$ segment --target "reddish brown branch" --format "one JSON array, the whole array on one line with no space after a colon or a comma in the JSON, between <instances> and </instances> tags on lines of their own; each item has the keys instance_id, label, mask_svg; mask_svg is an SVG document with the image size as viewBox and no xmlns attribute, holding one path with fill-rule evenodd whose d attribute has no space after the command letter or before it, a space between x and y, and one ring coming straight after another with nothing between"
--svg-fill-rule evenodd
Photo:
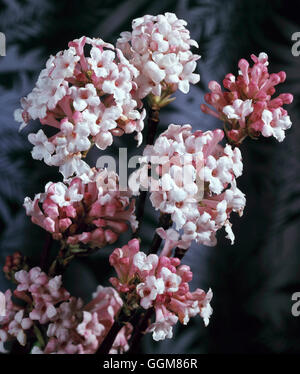
<instances>
[{"instance_id":1,"label":"reddish brown branch","mask_svg":"<svg viewBox=\"0 0 300 374\"><path fill-rule=\"evenodd\" d=\"M40 261L40 265L41 269L47 272L48 268L48 264L51 248L53 240L52 235L48 232L46 232L46 236L44 245L41 256Z\"/></svg>"},{"instance_id":2,"label":"reddish brown branch","mask_svg":"<svg viewBox=\"0 0 300 374\"><path fill-rule=\"evenodd\" d=\"M149 113L147 125L148 129L146 140L146 145L153 145L159 121L159 108L150 108ZM133 235L134 238L138 238L140 230L142 222L144 215L144 210L147 196L148 192L146 191L141 191L136 204L136 218L138 222L138 227L136 231Z\"/></svg>"}]
</instances>

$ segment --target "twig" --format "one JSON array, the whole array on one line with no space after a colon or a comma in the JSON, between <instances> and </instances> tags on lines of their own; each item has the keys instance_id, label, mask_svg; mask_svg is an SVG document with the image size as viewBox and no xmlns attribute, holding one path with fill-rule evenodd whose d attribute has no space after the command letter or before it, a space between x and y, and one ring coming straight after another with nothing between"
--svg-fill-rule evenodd
<instances>
[{"instance_id":1,"label":"twig","mask_svg":"<svg viewBox=\"0 0 300 374\"><path fill-rule=\"evenodd\" d=\"M116 320L111 328L100 346L97 351L96 354L108 354L111 349L116 338L119 332L124 325L126 323L130 320L129 316L124 314L123 310L122 309L118 317L118 320Z\"/></svg>"},{"instance_id":2,"label":"twig","mask_svg":"<svg viewBox=\"0 0 300 374\"><path fill-rule=\"evenodd\" d=\"M138 320L140 316L139 312L135 313L131 316L126 315L122 309L118 317L115 321L112 327L100 346L96 354L108 354L121 328L128 322L132 322L135 327L132 337L133 336L134 341L138 343L147 327L146 323L151 317L153 309L151 313L149 310L149 316L146 312L144 319L143 317L138 324ZM166 229L172 225L171 218L169 214L161 214L159 221L159 227ZM150 248L150 253L156 253L158 250L162 241L158 234L155 233ZM147 315L147 321L145 319Z\"/></svg>"},{"instance_id":3,"label":"twig","mask_svg":"<svg viewBox=\"0 0 300 374\"><path fill-rule=\"evenodd\" d=\"M138 353L139 343L141 339L144 335L151 321L151 318L154 312L153 308L149 309L148 309L140 321L135 327L132 336L130 344L130 349L126 352L130 354Z\"/></svg>"},{"instance_id":4,"label":"twig","mask_svg":"<svg viewBox=\"0 0 300 374\"><path fill-rule=\"evenodd\" d=\"M138 224L138 226L136 230L132 235L132 238L138 238L139 235L142 222L142 218L144 215L144 211L147 195L147 191L141 191L139 196L137 200L136 207L136 217Z\"/></svg>"},{"instance_id":5,"label":"twig","mask_svg":"<svg viewBox=\"0 0 300 374\"><path fill-rule=\"evenodd\" d=\"M159 218L159 222L158 227L162 227L165 231L166 230L172 226L171 214L161 214ZM162 238L155 232L150 248L149 254L153 254L157 253L162 242Z\"/></svg>"},{"instance_id":6,"label":"twig","mask_svg":"<svg viewBox=\"0 0 300 374\"><path fill-rule=\"evenodd\" d=\"M176 248L174 253L174 257L179 258L181 260L185 255L188 250L189 249L185 249L177 247Z\"/></svg>"},{"instance_id":7,"label":"twig","mask_svg":"<svg viewBox=\"0 0 300 374\"><path fill-rule=\"evenodd\" d=\"M146 145L153 145L159 121L159 107L150 107L147 126L148 130L146 140ZM136 209L136 217L138 224L138 226L135 232L132 237L136 239L139 235L139 233L144 215L144 209L147 196L147 191L141 191L139 196L137 200Z\"/></svg>"},{"instance_id":8,"label":"twig","mask_svg":"<svg viewBox=\"0 0 300 374\"><path fill-rule=\"evenodd\" d=\"M149 111L148 124L148 130L146 140L146 144L149 145L153 145L154 143L155 136L156 134L159 121L159 114L160 108L158 107L151 107Z\"/></svg>"},{"instance_id":9,"label":"twig","mask_svg":"<svg viewBox=\"0 0 300 374\"><path fill-rule=\"evenodd\" d=\"M42 270L47 271L48 267L48 263L51 247L53 240L52 235L48 232L46 232L46 237L45 242L41 256L40 261L40 266Z\"/></svg>"}]
</instances>

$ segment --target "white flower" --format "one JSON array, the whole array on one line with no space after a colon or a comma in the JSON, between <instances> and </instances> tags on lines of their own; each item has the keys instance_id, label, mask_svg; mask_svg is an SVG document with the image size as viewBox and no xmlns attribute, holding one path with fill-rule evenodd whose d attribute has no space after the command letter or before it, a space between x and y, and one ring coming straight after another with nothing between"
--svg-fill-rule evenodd
<instances>
[{"instance_id":1,"label":"white flower","mask_svg":"<svg viewBox=\"0 0 300 374\"><path fill-rule=\"evenodd\" d=\"M24 310L19 310L21 311L17 312L15 316L13 321L11 321L8 327L8 333L11 335L16 337L18 341L22 346L26 346L26 335L24 331L25 330L30 329L33 324L32 320L29 318L24 318Z\"/></svg>"},{"instance_id":2,"label":"white flower","mask_svg":"<svg viewBox=\"0 0 300 374\"><path fill-rule=\"evenodd\" d=\"M252 100L248 99L244 101L240 99L236 99L233 103L234 104L225 106L224 105L223 112L229 119L240 119L245 122L245 117L246 117L253 112Z\"/></svg>"},{"instance_id":3,"label":"white flower","mask_svg":"<svg viewBox=\"0 0 300 374\"><path fill-rule=\"evenodd\" d=\"M109 50L102 51L97 47L92 47L91 52L90 51L91 58L88 58L88 61L96 76L99 77L106 78L109 74L112 69L116 69L117 68L115 64L113 62L115 58L115 54L113 51Z\"/></svg>"},{"instance_id":4,"label":"white flower","mask_svg":"<svg viewBox=\"0 0 300 374\"><path fill-rule=\"evenodd\" d=\"M88 164L82 160L80 156L76 156L76 157L69 158L68 160L59 167L59 171L61 172L64 177L65 180L71 176L75 175L80 176L80 178L84 181L88 182L90 177L92 173L92 172Z\"/></svg>"},{"instance_id":5,"label":"white flower","mask_svg":"<svg viewBox=\"0 0 300 374\"><path fill-rule=\"evenodd\" d=\"M209 319L213 312L213 310L210 304L210 302L213 296L213 293L211 289L209 289L203 302L202 303L200 312L200 316L203 318L205 326L207 326L209 323Z\"/></svg>"},{"instance_id":6,"label":"white flower","mask_svg":"<svg viewBox=\"0 0 300 374\"><path fill-rule=\"evenodd\" d=\"M51 55L49 63L51 63L51 67L48 68L48 71L50 71L50 75L52 79L62 79L69 78L73 76L75 67L80 58L76 53L75 48L71 47L67 50L63 51L57 53L56 56L55 60L54 60Z\"/></svg>"},{"instance_id":7,"label":"white flower","mask_svg":"<svg viewBox=\"0 0 300 374\"><path fill-rule=\"evenodd\" d=\"M25 112L21 109L19 108L14 111L14 117L15 121L20 122L19 131L20 131L25 127L27 126L29 118L28 117L25 121L24 116Z\"/></svg>"},{"instance_id":8,"label":"white flower","mask_svg":"<svg viewBox=\"0 0 300 374\"><path fill-rule=\"evenodd\" d=\"M136 289L137 293L141 298L140 305L145 309L147 309L151 307L153 301L156 299L157 295L163 294L165 290L164 283L163 279L159 278L158 279L154 276L147 276L147 277L144 283L141 283L137 285Z\"/></svg>"},{"instance_id":9,"label":"white flower","mask_svg":"<svg viewBox=\"0 0 300 374\"><path fill-rule=\"evenodd\" d=\"M78 193L78 186L75 184L71 185L73 186L68 187L63 183L61 182L57 182L59 183L56 183L54 188L55 190L55 194L51 194L50 199L60 206L61 207L67 206L72 204L72 203L77 201L81 201L83 197L83 195Z\"/></svg>"},{"instance_id":10,"label":"white flower","mask_svg":"<svg viewBox=\"0 0 300 374\"><path fill-rule=\"evenodd\" d=\"M35 134L32 133L28 135L28 139L34 146L33 150L32 151L32 157L35 159L40 160L44 159L44 160L46 164L50 164L51 162L51 156L53 153L55 149L54 145L50 142L49 143L48 139L42 130L40 130Z\"/></svg>"},{"instance_id":11,"label":"white flower","mask_svg":"<svg viewBox=\"0 0 300 374\"><path fill-rule=\"evenodd\" d=\"M164 267L161 270L160 275L164 283L166 293L167 292L174 292L178 291L178 288L181 282L181 277L175 273L171 272L168 268Z\"/></svg>"},{"instance_id":12,"label":"white flower","mask_svg":"<svg viewBox=\"0 0 300 374\"><path fill-rule=\"evenodd\" d=\"M34 346L31 351L30 353L33 354L44 354L42 350L37 346Z\"/></svg>"},{"instance_id":13,"label":"white flower","mask_svg":"<svg viewBox=\"0 0 300 374\"><path fill-rule=\"evenodd\" d=\"M158 262L158 258L157 255L151 254L147 256L145 253L140 251L141 252L136 253L133 259L133 264L141 271L149 271L154 268L155 268Z\"/></svg>"},{"instance_id":14,"label":"white flower","mask_svg":"<svg viewBox=\"0 0 300 374\"><path fill-rule=\"evenodd\" d=\"M149 327L148 331L154 333L152 334L153 340L158 341L165 340L166 338L171 339L173 336L173 331L172 327L177 323L178 319L178 317L174 315L169 315L169 316L163 319L159 320L154 323Z\"/></svg>"},{"instance_id":15,"label":"white flower","mask_svg":"<svg viewBox=\"0 0 300 374\"><path fill-rule=\"evenodd\" d=\"M86 345L92 344L93 345L97 345L98 339L98 337L102 335L104 333L105 329L104 325L99 322L96 312L92 313L85 311L83 313L83 321L77 326L76 330L78 334L82 336Z\"/></svg>"},{"instance_id":16,"label":"white flower","mask_svg":"<svg viewBox=\"0 0 300 374\"><path fill-rule=\"evenodd\" d=\"M262 135L266 137L274 136L279 142L283 141L285 137L285 131L291 127L292 123L289 116L285 114L283 114L281 108L277 108L272 112L266 109L262 113L262 120L264 124L262 131Z\"/></svg>"},{"instance_id":17,"label":"white flower","mask_svg":"<svg viewBox=\"0 0 300 374\"><path fill-rule=\"evenodd\" d=\"M96 88L91 84L86 84L86 86L80 88L73 86L70 89L70 93L73 99L73 103L74 109L78 111L82 111L88 107L86 106L96 106L100 104L100 99L97 94Z\"/></svg>"}]
</instances>

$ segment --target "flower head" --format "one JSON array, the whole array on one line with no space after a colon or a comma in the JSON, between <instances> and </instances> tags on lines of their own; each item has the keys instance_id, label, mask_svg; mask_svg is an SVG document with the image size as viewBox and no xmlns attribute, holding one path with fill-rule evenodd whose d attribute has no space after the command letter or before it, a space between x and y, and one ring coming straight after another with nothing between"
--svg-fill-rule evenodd
<instances>
[{"instance_id":1,"label":"flower head","mask_svg":"<svg viewBox=\"0 0 300 374\"><path fill-rule=\"evenodd\" d=\"M114 135L118 136L135 132L139 145L143 139L141 134L145 112L138 109L136 100L132 97L137 87L133 81L139 74L137 69L126 60L121 51L99 39L94 39L83 37L69 43L69 48L50 57L40 75L32 92L26 97L21 100L22 109L18 109L15 113L16 120L22 123L22 129L30 119L39 119L42 125L46 125L54 130L54 135L48 137L41 128L36 134L29 134L28 139L33 145L32 155L34 159L43 160L48 166L58 166L65 178L75 175L89 174L89 166L82 159L94 143L99 148L103 150L112 144ZM84 53L85 44L91 47L89 58Z\"/></svg>"},{"instance_id":2,"label":"flower head","mask_svg":"<svg viewBox=\"0 0 300 374\"><path fill-rule=\"evenodd\" d=\"M212 80L209 84L209 88L212 92L205 95L205 101L209 104L214 107L216 111L214 111L204 104L201 107L202 111L219 118L225 123L225 130L229 139L235 144L241 143L246 136L255 138L261 135L265 137L274 136L280 143L285 137L285 130L289 129L292 124L287 112L282 106L292 102L293 96L289 93L285 93L281 94L275 98L271 98L275 93L275 86L285 81L287 75L282 71L271 75L268 71L268 57L266 53L260 53L259 56L250 55L254 63L251 68L248 62L244 59L239 60L239 74L237 78L232 74L227 74L222 82L227 91L222 91L221 86L216 82Z\"/></svg>"},{"instance_id":3,"label":"flower head","mask_svg":"<svg viewBox=\"0 0 300 374\"><path fill-rule=\"evenodd\" d=\"M28 335L33 336L40 325L43 327L39 337L43 336L43 343L39 342L42 346L33 348L31 353L40 354L83 354L91 354L95 353L112 326L116 316L123 304L122 300L114 288L99 286L93 295L93 299L85 306L81 299L71 296L62 285L61 276L49 277L36 266L28 271L21 270L15 274L15 279L18 285L13 294L15 298L23 301L23 306L17 306L12 300L12 293L9 289L5 293L6 313L4 317L0 317L0 352L7 352L4 346L6 342L16 339L21 345L25 346ZM129 324L116 338L111 352L124 352L129 348L127 340L130 336L132 328Z\"/></svg>"},{"instance_id":4,"label":"flower head","mask_svg":"<svg viewBox=\"0 0 300 374\"><path fill-rule=\"evenodd\" d=\"M67 244L74 245L80 243L92 247L96 247L100 248L108 244L114 243L118 238L120 234L128 230L129 224L134 231L136 227L136 222L134 214L134 200L130 201L131 193L119 191L118 184L118 177L116 173L109 172L105 169L101 170L91 169L92 176L90 182L86 182L78 177L72 178L67 182L48 183L45 187L45 192L35 196L33 201L29 197L25 198L24 205L27 215L31 216L32 222L40 226L51 233L54 239L59 240L64 240Z\"/></svg>"},{"instance_id":5,"label":"flower head","mask_svg":"<svg viewBox=\"0 0 300 374\"><path fill-rule=\"evenodd\" d=\"M188 92L190 83L194 84L199 81L200 76L194 73L196 66L196 61L201 57L194 54L190 50L192 46L198 47L197 43L190 38L189 32L186 28L186 21L178 19L176 15L172 13L166 13L162 15L153 16L149 15L133 20L132 25L132 32L123 32L117 42L117 47L121 49L130 62L139 70L140 74L136 79L138 90L137 92L138 98L143 98L151 93L156 96L161 96L162 92L165 90L171 93L178 89L184 93Z\"/></svg>"},{"instance_id":6,"label":"flower head","mask_svg":"<svg viewBox=\"0 0 300 374\"><path fill-rule=\"evenodd\" d=\"M143 156L140 161L142 166L130 176L130 187L138 194L141 187L150 189L150 199L154 208L165 214L170 214L177 230L184 229L181 239L172 228L166 232L160 227L157 232L166 241L163 254L168 255L173 247L188 248L193 240L200 244L211 245L216 245L216 232L224 226L232 243L234 238L229 220L230 213L234 211L242 214L245 203L245 198L243 194L236 186L236 178L242 174L241 151L237 148L232 148L229 144L224 147L219 144L224 135L222 130L192 132L190 125L179 126L175 125L169 125L168 129L159 136L153 146L149 145L145 148ZM155 167L155 172L148 176L148 170Z\"/></svg>"},{"instance_id":7,"label":"flower head","mask_svg":"<svg viewBox=\"0 0 300 374\"><path fill-rule=\"evenodd\" d=\"M179 321L186 325L190 318L199 314L203 319L206 326L212 311L210 304L212 296L211 289L207 294L202 290L198 289L190 293L188 282L192 280L192 273L189 267L185 265L180 265L180 260L177 258L172 258L151 254L147 256L142 252L139 251L139 244L138 240L134 239L124 247L115 249L110 258L110 263L114 266L119 278L111 278L110 281L122 296L126 307L135 309L140 306L145 309L154 308L156 313L156 317L155 322L150 325L147 331L153 333L153 340L160 340L172 337L172 326Z\"/></svg>"}]
</instances>

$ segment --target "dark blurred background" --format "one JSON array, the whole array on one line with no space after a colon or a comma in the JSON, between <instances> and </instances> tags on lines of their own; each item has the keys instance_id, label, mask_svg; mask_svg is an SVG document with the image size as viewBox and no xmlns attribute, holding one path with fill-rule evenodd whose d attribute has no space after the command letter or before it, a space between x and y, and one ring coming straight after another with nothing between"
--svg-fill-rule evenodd
<instances>
[{"instance_id":1,"label":"dark blurred background","mask_svg":"<svg viewBox=\"0 0 300 374\"><path fill-rule=\"evenodd\" d=\"M60 179L56 168L50 168L41 162L32 160L27 135L39 126L32 124L20 134L12 116L20 98L30 92L49 55L66 48L68 41L83 35L101 38L108 42L115 42L120 32L130 30L132 19L147 14L159 14L167 11L187 20L192 37L198 41L201 58L197 66L202 79L197 86L192 87L188 95L178 94L176 101L161 113L161 131L170 123L182 124L190 123L194 129L206 130L221 126L221 123L200 112L209 80L221 81L227 72L237 73L237 63L241 56L249 60L251 53L266 52L269 56L271 73L286 70L287 80L280 92L291 92L295 98L293 104L288 108L293 124L282 144L264 137L258 141L247 141L243 144L244 174L239 179L239 186L247 196L247 204L243 218L233 217L233 228L237 240L232 247L221 232L217 247L209 248L194 245L183 261L191 266L194 273L193 288L213 289L214 295L212 303L214 311L209 327L204 328L201 318L194 318L187 327L178 327L172 340L156 343L148 336L144 339L142 351L149 353L300 353L300 319L291 315L291 295L300 290L300 248L299 244L300 222L300 182L299 171L300 132L299 127L300 57L293 57L291 35L300 30L299 12L296 1L236 0L194 0L151 0L96 1L2 0L0 4L0 31L5 33L7 44L6 57L0 57L0 263L2 267L6 256L18 250L32 257L32 264L37 265L46 233L29 221L22 207L23 198L42 191L46 182ZM108 285L107 279L110 274L108 263L109 249L105 249L91 257L73 262L65 275L66 286L75 295L87 301L98 284ZM145 248L151 239L157 216L147 208L147 216L143 229ZM117 156L119 146L132 146L133 153L139 153L131 136L118 139L109 152ZM11 286L0 274L0 287L2 291ZM95 150L90 156L91 163L101 154ZM123 235L117 244L121 246L127 241Z\"/></svg>"}]
</instances>

